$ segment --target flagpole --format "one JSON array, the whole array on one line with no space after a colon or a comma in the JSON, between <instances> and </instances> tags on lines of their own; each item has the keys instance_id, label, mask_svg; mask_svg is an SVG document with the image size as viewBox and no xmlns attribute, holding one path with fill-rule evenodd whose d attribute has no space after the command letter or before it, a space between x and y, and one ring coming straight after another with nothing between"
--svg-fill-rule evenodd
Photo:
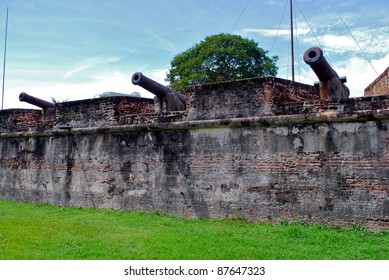
<instances>
[{"instance_id":1,"label":"flagpole","mask_svg":"<svg viewBox=\"0 0 389 280\"><path fill-rule=\"evenodd\" d=\"M2 80L3 78L2 85L2 105L1 110L5 109L4 108L4 97L5 79L6 61L7 42L8 28L8 19L9 9L7 6L6 19L6 24L5 35L4 48L4 52L3 69L3 75Z\"/></svg>"},{"instance_id":2,"label":"flagpole","mask_svg":"<svg viewBox=\"0 0 389 280\"><path fill-rule=\"evenodd\" d=\"M294 42L293 25L293 5L292 0L290 0L290 25L291 45L291 52L292 70L292 81L295 81L294 58Z\"/></svg>"}]
</instances>

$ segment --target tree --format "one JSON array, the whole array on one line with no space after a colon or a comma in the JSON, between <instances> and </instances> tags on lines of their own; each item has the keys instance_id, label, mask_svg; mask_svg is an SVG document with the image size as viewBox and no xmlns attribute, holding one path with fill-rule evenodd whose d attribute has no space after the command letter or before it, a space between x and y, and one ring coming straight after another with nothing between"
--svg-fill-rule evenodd
<instances>
[{"instance_id":1,"label":"tree","mask_svg":"<svg viewBox=\"0 0 389 280\"><path fill-rule=\"evenodd\" d=\"M209 83L262 76L276 76L278 68L275 65L278 59L276 56L268 57L267 52L257 46L259 45L252 40L245 39L238 35L224 34L217 34L205 38L205 40L185 51L175 56L171 62L171 68L167 76L166 81L170 82L170 87L179 92L184 92L185 87L189 85Z\"/></svg>"}]
</instances>

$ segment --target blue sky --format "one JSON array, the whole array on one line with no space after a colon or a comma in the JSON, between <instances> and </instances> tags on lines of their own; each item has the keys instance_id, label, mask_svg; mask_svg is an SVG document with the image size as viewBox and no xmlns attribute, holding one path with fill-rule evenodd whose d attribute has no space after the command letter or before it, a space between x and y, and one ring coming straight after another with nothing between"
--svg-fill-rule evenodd
<instances>
[{"instance_id":1,"label":"blue sky","mask_svg":"<svg viewBox=\"0 0 389 280\"><path fill-rule=\"evenodd\" d=\"M17 100L21 91L50 101L52 97L59 101L91 98L106 91L129 93L137 91L147 98L153 96L130 82L133 72L141 71L146 75L163 83L173 57L198 43L207 36L220 33L234 33L256 41L260 47L279 57L278 65L279 69L278 77L291 79L289 31L289 0L90 0L69 0L63 1L41 0L0 0L0 53L2 57L5 28L6 8L9 7L9 20L4 108L25 108L30 106ZM389 66L389 5L387 0L348 0L344 1L324 0L295 0L295 39L296 81L311 84L317 79L308 66L304 64L302 57L305 50L320 43L329 61L340 76L347 76L352 96L362 96L364 88L378 76L364 56L350 34L350 30L379 75Z\"/></svg>"}]
</instances>

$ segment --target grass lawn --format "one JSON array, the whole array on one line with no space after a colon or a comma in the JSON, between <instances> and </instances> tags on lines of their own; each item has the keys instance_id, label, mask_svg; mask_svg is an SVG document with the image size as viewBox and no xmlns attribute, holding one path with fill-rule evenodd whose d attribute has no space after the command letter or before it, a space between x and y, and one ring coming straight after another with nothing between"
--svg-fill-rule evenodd
<instances>
[{"instance_id":1,"label":"grass lawn","mask_svg":"<svg viewBox=\"0 0 389 280\"><path fill-rule=\"evenodd\" d=\"M0 259L7 260L85 260L147 260L151 259L164 260L230 260L234 259L293 260L357 260L361 259L382 260L389 260L389 231L375 233L360 228L344 229L317 225L295 224L285 224L253 223L241 220L221 219L206 219L192 220L154 213L91 209L68 208L45 205L38 205L0 200Z\"/></svg>"}]
</instances>

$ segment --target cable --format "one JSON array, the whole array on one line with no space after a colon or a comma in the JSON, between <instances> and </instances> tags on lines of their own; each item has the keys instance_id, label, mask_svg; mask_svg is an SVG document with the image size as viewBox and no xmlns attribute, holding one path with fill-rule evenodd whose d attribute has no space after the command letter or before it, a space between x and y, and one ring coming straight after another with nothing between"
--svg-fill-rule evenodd
<instances>
[{"instance_id":1,"label":"cable","mask_svg":"<svg viewBox=\"0 0 389 280\"><path fill-rule=\"evenodd\" d=\"M7 6L6 17L6 28L5 33L4 50L4 55L3 66L3 70L2 93L2 101L1 110L5 109L4 108L4 99L5 81L6 61L7 44L8 30L8 21L9 9Z\"/></svg>"},{"instance_id":2,"label":"cable","mask_svg":"<svg viewBox=\"0 0 389 280\"><path fill-rule=\"evenodd\" d=\"M291 47L288 43L288 52L286 68L286 79L290 78L289 77L289 70L290 62L289 60L291 56Z\"/></svg>"},{"instance_id":3,"label":"cable","mask_svg":"<svg viewBox=\"0 0 389 280\"><path fill-rule=\"evenodd\" d=\"M251 1L252 0L248 0L245 6L238 17L230 32L230 34L231 34L239 21L243 14L247 8L249 4Z\"/></svg>"},{"instance_id":4,"label":"cable","mask_svg":"<svg viewBox=\"0 0 389 280\"><path fill-rule=\"evenodd\" d=\"M298 37L298 29L297 22L296 13L294 13L294 18L296 33L296 44L297 54L299 58L300 56L299 44ZM299 76L299 80L301 83L301 68L300 59L297 59L298 68Z\"/></svg>"},{"instance_id":5,"label":"cable","mask_svg":"<svg viewBox=\"0 0 389 280\"><path fill-rule=\"evenodd\" d=\"M362 53L376 74L378 77L379 75L378 73L367 56L359 44L349 28L348 27L345 22L336 8L333 4L332 1L329 1L332 7L335 11L345 27Z\"/></svg>"},{"instance_id":6,"label":"cable","mask_svg":"<svg viewBox=\"0 0 389 280\"><path fill-rule=\"evenodd\" d=\"M304 19L313 35L319 46L323 51L324 49L324 48L320 42L318 38L313 30L313 29L309 23L302 10L297 0L295 0L295 2L301 13ZM333 66L329 58L327 56L326 59L331 66L333 67Z\"/></svg>"},{"instance_id":7,"label":"cable","mask_svg":"<svg viewBox=\"0 0 389 280\"><path fill-rule=\"evenodd\" d=\"M276 39L277 39L280 28L284 17L288 2L288 0L286 0L285 5L281 19L281 21L280 22L275 36L270 50L269 55L271 55L273 49L275 44Z\"/></svg>"}]
</instances>

